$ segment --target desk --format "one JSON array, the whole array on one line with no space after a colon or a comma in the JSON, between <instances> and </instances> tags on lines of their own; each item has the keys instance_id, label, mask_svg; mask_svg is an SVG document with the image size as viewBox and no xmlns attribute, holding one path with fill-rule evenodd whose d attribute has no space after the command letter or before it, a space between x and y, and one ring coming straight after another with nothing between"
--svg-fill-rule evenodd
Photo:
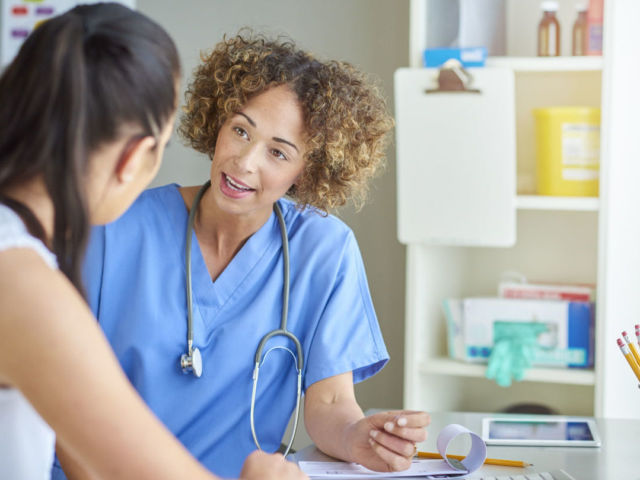
<instances>
[{"instance_id":1,"label":"desk","mask_svg":"<svg viewBox=\"0 0 640 480\"><path fill-rule=\"evenodd\" d=\"M532 463L533 467L523 468L516 468L486 465L466 479L479 479L486 476L525 475L529 473L563 469L577 480L640 480L640 420L617 420L595 418L597 423L603 446L598 448L588 447L530 447L488 446L488 457L519 460ZM438 434L443 427L451 423L458 423L481 435L482 417L493 414L450 412L431 413L431 423L428 429L429 435L426 441L418 445L418 449L424 451L437 451L435 443ZM297 452L294 459L319 461L332 459L319 451L313 445ZM450 450L452 454L465 452Z\"/></svg>"}]
</instances>

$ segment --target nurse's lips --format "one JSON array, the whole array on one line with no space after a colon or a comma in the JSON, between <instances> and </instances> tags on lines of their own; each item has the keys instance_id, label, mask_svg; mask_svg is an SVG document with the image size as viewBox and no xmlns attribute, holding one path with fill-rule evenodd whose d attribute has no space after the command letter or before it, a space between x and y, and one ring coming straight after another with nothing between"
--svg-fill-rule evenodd
<instances>
[{"instance_id":1,"label":"nurse's lips","mask_svg":"<svg viewBox=\"0 0 640 480\"><path fill-rule=\"evenodd\" d=\"M239 180L228 175L224 173L221 173L221 177L220 186L224 194L231 197L236 198L240 198L245 196L249 194L255 190Z\"/></svg>"}]
</instances>

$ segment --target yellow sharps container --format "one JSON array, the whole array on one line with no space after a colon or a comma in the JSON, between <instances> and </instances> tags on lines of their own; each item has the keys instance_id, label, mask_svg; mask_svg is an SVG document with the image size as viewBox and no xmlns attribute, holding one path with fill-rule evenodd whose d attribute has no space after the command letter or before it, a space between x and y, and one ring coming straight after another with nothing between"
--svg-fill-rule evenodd
<instances>
[{"instance_id":1,"label":"yellow sharps container","mask_svg":"<svg viewBox=\"0 0 640 480\"><path fill-rule=\"evenodd\" d=\"M600 142L600 109L589 107L551 107L534 109L537 151L537 189L539 195L566 196L598 196L599 190Z\"/></svg>"}]
</instances>

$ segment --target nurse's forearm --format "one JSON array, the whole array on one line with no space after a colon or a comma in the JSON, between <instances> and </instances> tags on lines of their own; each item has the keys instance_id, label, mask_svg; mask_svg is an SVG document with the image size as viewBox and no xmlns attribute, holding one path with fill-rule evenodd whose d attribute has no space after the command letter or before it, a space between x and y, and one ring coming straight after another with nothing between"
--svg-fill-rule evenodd
<instances>
[{"instance_id":1,"label":"nurse's forearm","mask_svg":"<svg viewBox=\"0 0 640 480\"><path fill-rule=\"evenodd\" d=\"M357 461L353 449L354 443L353 438L355 425L362 419L364 415L355 398L353 387L352 372L343 374L325 379L310 386L307 390L305 396L305 424L308 432L315 445L322 451L330 456L347 461Z\"/></svg>"}]
</instances>

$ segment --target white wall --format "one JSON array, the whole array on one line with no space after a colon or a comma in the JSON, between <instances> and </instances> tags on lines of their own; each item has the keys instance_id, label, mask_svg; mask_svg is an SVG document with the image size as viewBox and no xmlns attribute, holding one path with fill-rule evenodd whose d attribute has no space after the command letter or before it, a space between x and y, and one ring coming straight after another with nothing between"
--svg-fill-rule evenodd
<instances>
[{"instance_id":1,"label":"white wall","mask_svg":"<svg viewBox=\"0 0 640 480\"><path fill-rule=\"evenodd\" d=\"M269 33L286 33L301 47L310 50L320 57L346 60L379 77L389 101L389 109L393 111L392 76L395 69L408 64L409 0L233 0L193 0L182 2L171 0L138 0L137 7L165 27L175 40L182 60L184 77L188 78L198 62L200 51L209 49L226 34L235 34L243 25ZM357 214L346 208L339 214L353 229L359 242L367 271L372 295L385 340L391 356L391 362L380 374L358 386L356 391L362 407L400 408L402 404L405 250L396 240L396 196L394 145L389 148L388 169L375 183L369 204ZM174 136L165 156L164 164L154 184L176 182L185 185L201 184L208 178L209 160L187 148Z\"/></svg>"}]
</instances>

